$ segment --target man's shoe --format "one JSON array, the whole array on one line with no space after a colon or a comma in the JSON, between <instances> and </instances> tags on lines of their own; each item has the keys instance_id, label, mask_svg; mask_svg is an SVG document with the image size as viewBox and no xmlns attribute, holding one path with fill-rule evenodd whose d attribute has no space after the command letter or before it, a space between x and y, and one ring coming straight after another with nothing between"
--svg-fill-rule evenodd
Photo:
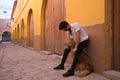
<instances>
[{"instance_id":1,"label":"man's shoe","mask_svg":"<svg viewBox=\"0 0 120 80\"><path fill-rule=\"evenodd\" d=\"M70 68L66 73L63 74L63 77L67 77L75 75L74 74L74 70L73 72Z\"/></svg>"},{"instance_id":2,"label":"man's shoe","mask_svg":"<svg viewBox=\"0 0 120 80\"><path fill-rule=\"evenodd\" d=\"M53 68L56 70L63 70L64 68L64 66L60 65L57 66Z\"/></svg>"}]
</instances>

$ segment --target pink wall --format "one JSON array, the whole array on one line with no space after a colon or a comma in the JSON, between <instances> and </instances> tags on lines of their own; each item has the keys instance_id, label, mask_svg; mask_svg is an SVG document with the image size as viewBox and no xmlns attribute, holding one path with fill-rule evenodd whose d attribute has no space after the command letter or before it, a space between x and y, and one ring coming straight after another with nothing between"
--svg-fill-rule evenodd
<instances>
[{"instance_id":1,"label":"pink wall","mask_svg":"<svg viewBox=\"0 0 120 80\"><path fill-rule=\"evenodd\" d=\"M90 42L88 48L88 54L91 58L93 65L95 73L96 72L97 72L101 73L104 69L104 46L105 48L104 41L105 41L104 38L104 33L103 26L105 25L101 24L95 24L97 25L85 26L84 28L88 34L90 39Z\"/></svg>"},{"instance_id":2,"label":"pink wall","mask_svg":"<svg viewBox=\"0 0 120 80\"><path fill-rule=\"evenodd\" d=\"M1 33L1 36L4 31L8 31L11 32L11 21L8 19L0 19L0 35ZM9 23L9 24L8 25L8 23ZM10 25L10 26L9 27L9 25Z\"/></svg>"}]
</instances>

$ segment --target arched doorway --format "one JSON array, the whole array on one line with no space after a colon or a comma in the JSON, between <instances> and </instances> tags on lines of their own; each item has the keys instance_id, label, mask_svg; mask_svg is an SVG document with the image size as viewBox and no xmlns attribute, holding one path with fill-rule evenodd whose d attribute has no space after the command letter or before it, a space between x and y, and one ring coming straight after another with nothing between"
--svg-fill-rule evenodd
<instances>
[{"instance_id":1,"label":"arched doorway","mask_svg":"<svg viewBox=\"0 0 120 80\"><path fill-rule=\"evenodd\" d=\"M25 46L25 42L24 35L24 20L22 18L21 25L21 41L23 46Z\"/></svg>"},{"instance_id":2,"label":"arched doorway","mask_svg":"<svg viewBox=\"0 0 120 80\"><path fill-rule=\"evenodd\" d=\"M6 31L2 33L2 42L7 42L11 41L11 32L7 31Z\"/></svg>"},{"instance_id":3,"label":"arched doorway","mask_svg":"<svg viewBox=\"0 0 120 80\"><path fill-rule=\"evenodd\" d=\"M20 35L19 30L19 23L17 26L17 33L16 31L17 34L16 36L17 40L18 45L20 41L20 37L19 33Z\"/></svg>"},{"instance_id":4,"label":"arched doorway","mask_svg":"<svg viewBox=\"0 0 120 80\"><path fill-rule=\"evenodd\" d=\"M14 33L15 39L15 43L17 43L17 28L15 28L15 35Z\"/></svg>"},{"instance_id":5,"label":"arched doorway","mask_svg":"<svg viewBox=\"0 0 120 80\"><path fill-rule=\"evenodd\" d=\"M13 42L15 42L15 30L13 30L12 39Z\"/></svg>"},{"instance_id":6,"label":"arched doorway","mask_svg":"<svg viewBox=\"0 0 120 80\"><path fill-rule=\"evenodd\" d=\"M29 47L33 47L34 41L34 26L33 13L32 9L29 10L28 19L28 45Z\"/></svg>"},{"instance_id":7,"label":"arched doorway","mask_svg":"<svg viewBox=\"0 0 120 80\"><path fill-rule=\"evenodd\" d=\"M64 37L65 37L63 32L59 30L58 31L58 26L60 22L60 21L64 20L65 16L65 9L64 5L65 1L64 3L65 0L48 0L46 1L45 16L45 30L44 28L45 32L45 49L49 51L51 51L57 53L61 53L63 51L64 45L65 44L60 44L64 42Z\"/></svg>"}]
</instances>

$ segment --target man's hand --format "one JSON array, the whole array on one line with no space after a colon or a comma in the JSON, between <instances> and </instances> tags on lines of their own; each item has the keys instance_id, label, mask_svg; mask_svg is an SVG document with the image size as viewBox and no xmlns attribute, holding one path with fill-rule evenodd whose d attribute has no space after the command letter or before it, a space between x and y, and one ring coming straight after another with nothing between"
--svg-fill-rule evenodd
<instances>
[{"instance_id":1,"label":"man's hand","mask_svg":"<svg viewBox=\"0 0 120 80\"><path fill-rule=\"evenodd\" d=\"M77 49L75 48L73 49L72 49L71 53L74 54L75 54L75 53Z\"/></svg>"},{"instance_id":2,"label":"man's hand","mask_svg":"<svg viewBox=\"0 0 120 80\"><path fill-rule=\"evenodd\" d=\"M75 52L77 49L78 48L74 48L73 51Z\"/></svg>"}]
</instances>

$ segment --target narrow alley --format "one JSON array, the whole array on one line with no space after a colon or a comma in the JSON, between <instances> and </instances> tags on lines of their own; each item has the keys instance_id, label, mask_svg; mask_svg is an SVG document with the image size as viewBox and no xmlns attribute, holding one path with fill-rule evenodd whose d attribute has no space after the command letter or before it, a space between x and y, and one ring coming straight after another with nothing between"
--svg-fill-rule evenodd
<instances>
[{"instance_id":1,"label":"narrow alley","mask_svg":"<svg viewBox=\"0 0 120 80\"><path fill-rule=\"evenodd\" d=\"M12 43L2 43L4 44L0 44L0 80L110 80L102 76L95 73L93 73L86 77L82 77L82 78L77 76L77 75L70 77L66 78L62 77L62 74L68 69L70 65L68 64L65 65L66 69L64 70L53 70L53 67L59 63L61 57L53 54L54 55L51 55L48 53L44 51L39 52L28 48L25 48L21 46L16 45Z\"/></svg>"}]
</instances>

